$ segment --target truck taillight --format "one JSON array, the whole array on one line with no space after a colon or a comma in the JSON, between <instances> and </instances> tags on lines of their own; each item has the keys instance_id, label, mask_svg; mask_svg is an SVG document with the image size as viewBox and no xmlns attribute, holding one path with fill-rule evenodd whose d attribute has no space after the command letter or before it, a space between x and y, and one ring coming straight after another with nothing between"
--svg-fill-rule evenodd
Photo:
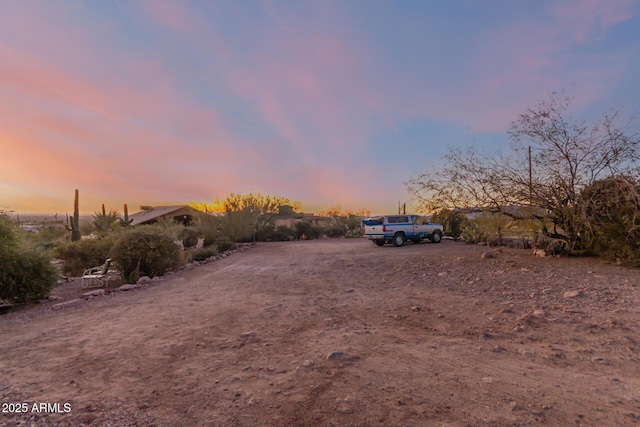
<instances>
[{"instance_id":1,"label":"truck taillight","mask_svg":"<svg viewBox=\"0 0 640 427\"><path fill-rule=\"evenodd\" d=\"M386 232L386 225L383 225L383 227L382 231L385 232Z\"/></svg>"}]
</instances>

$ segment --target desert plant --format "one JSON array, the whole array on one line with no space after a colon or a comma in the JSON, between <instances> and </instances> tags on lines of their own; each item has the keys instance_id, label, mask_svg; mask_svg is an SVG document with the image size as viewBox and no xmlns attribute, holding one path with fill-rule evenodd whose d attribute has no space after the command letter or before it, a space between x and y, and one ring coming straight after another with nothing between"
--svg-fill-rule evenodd
<instances>
[{"instance_id":1,"label":"desert plant","mask_svg":"<svg viewBox=\"0 0 640 427\"><path fill-rule=\"evenodd\" d=\"M407 187L424 211L430 212L442 208L457 209L467 212L497 212L516 218L529 218L546 219L552 227L542 229L551 238L561 238L567 242L571 251L581 251L588 249L584 234L589 231L582 215L581 193L598 181L623 174L638 181L640 160L640 134L637 129L637 116L623 121L621 111L616 109L591 123L570 117L572 98L552 94L550 99L528 109L512 123L509 132L511 144L507 152L497 151L482 152L471 147L467 149L450 149L439 168L429 170L408 182Z\"/></svg>"},{"instance_id":2,"label":"desert plant","mask_svg":"<svg viewBox=\"0 0 640 427\"><path fill-rule=\"evenodd\" d=\"M138 227L148 230L150 233L155 234L164 235L174 240L180 240L180 234L184 228L183 224L178 222L170 217L164 217L159 219L159 220L152 224L146 224Z\"/></svg>"},{"instance_id":3,"label":"desert plant","mask_svg":"<svg viewBox=\"0 0 640 427\"><path fill-rule=\"evenodd\" d=\"M55 284L58 276L56 269L52 266L50 258L46 253L34 247L21 237L11 220L4 212L0 212L0 299L5 299L10 301L23 302L40 299L47 295Z\"/></svg>"},{"instance_id":4,"label":"desert plant","mask_svg":"<svg viewBox=\"0 0 640 427\"><path fill-rule=\"evenodd\" d=\"M121 218L119 222L122 227L128 227L132 222L134 220L129 218L128 209L128 205L126 204L124 204L123 218L122 219Z\"/></svg>"},{"instance_id":5,"label":"desert plant","mask_svg":"<svg viewBox=\"0 0 640 427\"><path fill-rule=\"evenodd\" d=\"M185 248L193 247L197 245L198 240L201 236L197 228L192 226L189 226L182 229L179 234L179 239L181 239Z\"/></svg>"},{"instance_id":6,"label":"desert plant","mask_svg":"<svg viewBox=\"0 0 640 427\"><path fill-rule=\"evenodd\" d=\"M122 235L115 243L111 251L111 259L122 267L123 279L132 280L136 275L158 276L177 268L184 262L184 255L182 249L176 244L172 238L163 232L159 232L151 228L140 228Z\"/></svg>"},{"instance_id":7,"label":"desert plant","mask_svg":"<svg viewBox=\"0 0 640 427\"><path fill-rule=\"evenodd\" d=\"M468 222L466 215L462 212L454 210L445 209L441 209L431 216L430 222L444 225L443 226L445 235L453 237L456 240L461 237L464 228Z\"/></svg>"},{"instance_id":8,"label":"desert plant","mask_svg":"<svg viewBox=\"0 0 640 427\"><path fill-rule=\"evenodd\" d=\"M54 256L64 261L63 269L63 273L70 276L80 276L86 269L103 264L108 257L111 250L114 244L114 240L110 236L97 239L86 239L76 242L68 242L53 248Z\"/></svg>"},{"instance_id":9,"label":"desert plant","mask_svg":"<svg viewBox=\"0 0 640 427\"><path fill-rule=\"evenodd\" d=\"M314 239L320 237L321 233L321 229L308 222L301 221L295 224L296 233L296 237L300 239Z\"/></svg>"},{"instance_id":10,"label":"desert plant","mask_svg":"<svg viewBox=\"0 0 640 427\"><path fill-rule=\"evenodd\" d=\"M464 228L461 233L461 237L463 238L465 243L469 244L473 244L481 242L486 242L488 238L488 233L477 220L470 220Z\"/></svg>"},{"instance_id":11,"label":"desert plant","mask_svg":"<svg viewBox=\"0 0 640 427\"><path fill-rule=\"evenodd\" d=\"M235 249L235 245L233 241L227 237L226 236L222 236L217 239L215 245L217 248L219 252L223 252L229 250Z\"/></svg>"},{"instance_id":12,"label":"desert plant","mask_svg":"<svg viewBox=\"0 0 640 427\"><path fill-rule=\"evenodd\" d=\"M300 203L291 201L284 196L256 194L252 193L246 195L231 193L223 200L215 200L213 205L201 204L191 204L196 208L208 213L220 214L218 224L220 232L234 242L257 241L259 231L269 227L273 216L279 213L281 207L289 207L292 211L300 208Z\"/></svg>"},{"instance_id":13,"label":"desert plant","mask_svg":"<svg viewBox=\"0 0 640 427\"><path fill-rule=\"evenodd\" d=\"M195 249L190 250L189 255L191 261L202 261L214 256L218 253L217 249L213 247L205 247L201 248Z\"/></svg>"},{"instance_id":14,"label":"desert plant","mask_svg":"<svg viewBox=\"0 0 640 427\"><path fill-rule=\"evenodd\" d=\"M192 227L193 227L197 230L199 237L204 238L204 246L210 246L215 244L216 239L222 236L219 225L220 219L219 217L211 215L212 216L200 217L196 218Z\"/></svg>"},{"instance_id":15,"label":"desert plant","mask_svg":"<svg viewBox=\"0 0 640 427\"><path fill-rule=\"evenodd\" d=\"M582 237L589 251L609 259L618 260L636 267L640 266L640 185L634 180L624 176L620 176L598 181L584 191L581 196L581 202L586 231Z\"/></svg>"},{"instance_id":16,"label":"desert plant","mask_svg":"<svg viewBox=\"0 0 640 427\"><path fill-rule=\"evenodd\" d=\"M345 236L345 230L346 232L344 225L342 225L338 223L334 223L323 229L322 232L328 237L332 238Z\"/></svg>"},{"instance_id":17,"label":"desert plant","mask_svg":"<svg viewBox=\"0 0 640 427\"><path fill-rule=\"evenodd\" d=\"M260 230L256 233L256 241L285 241L294 240L295 238L296 231L292 228L285 226L280 226L276 227L275 225L271 224L266 226Z\"/></svg>"},{"instance_id":18,"label":"desert plant","mask_svg":"<svg viewBox=\"0 0 640 427\"><path fill-rule=\"evenodd\" d=\"M79 193L78 189L75 190L74 207L74 213L70 220L67 216L67 223L66 227L70 234L71 241L78 241L81 239L81 235L79 217Z\"/></svg>"},{"instance_id":19,"label":"desert plant","mask_svg":"<svg viewBox=\"0 0 640 427\"><path fill-rule=\"evenodd\" d=\"M96 230L100 235L104 235L111 230L114 226L120 222L120 218L117 211L111 210L107 213L104 206L106 205L102 204L101 212L95 212L92 218L93 220L93 225Z\"/></svg>"}]
</instances>

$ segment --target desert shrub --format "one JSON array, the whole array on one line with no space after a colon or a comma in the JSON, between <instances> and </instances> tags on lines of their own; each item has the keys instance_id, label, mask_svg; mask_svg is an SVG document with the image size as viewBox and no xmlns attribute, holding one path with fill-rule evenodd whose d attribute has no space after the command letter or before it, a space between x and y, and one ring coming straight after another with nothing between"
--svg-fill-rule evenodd
<instances>
[{"instance_id":1,"label":"desert shrub","mask_svg":"<svg viewBox=\"0 0 640 427\"><path fill-rule=\"evenodd\" d=\"M475 220L470 220L467 224L463 229L461 233L461 237L463 238L465 243L470 244L475 244L481 242L486 242L488 238L488 234L486 230Z\"/></svg>"},{"instance_id":2,"label":"desert shrub","mask_svg":"<svg viewBox=\"0 0 640 427\"><path fill-rule=\"evenodd\" d=\"M268 225L259 230L256 234L256 241L286 241L295 239L296 231L292 228L285 226L280 226L276 227L273 225Z\"/></svg>"},{"instance_id":3,"label":"desert shrub","mask_svg":"<svg viewBox=\"0 0 640 427\"><path fill-rule=\"evenodd\" d=\"M149 230L149 233L157 235L164 235L169 237L173 240L180 240L180 235L185 227L182 223L178 222L170 217L164 217L159 219L159 220L152 224L148 224L141 226L137 227L142 228Z\"/></svg>"},{"instance_id":4,"label":"desert shrub","mask_svg":"<svg viewBox=\"0 0 640 427\"><path fill-rule=\"evenodd\" d=\"M430 222L442 224L444 229L443 231L445 235L453 237L456 240L461 237L464 229L469 221L464 213L452 210L442 209L431 216Z\"/></svg>"},{"instance_id":5,"label":"desert shrub","mask_svg":"<svg viewBox=\"0 0 640 427\"><path fill-rule=\"evenodd\" d=\"M145 229L141 228L122 235L115 243L111 251L111 258L122 267L123 280L134 281L140 276L145 275L152 277L158 276L177 268L184 262L184 255L182 250L174 241L171 236L150 228Z\"/></svg>"},{"instance_id":6,"label":"desert shrub","mask_svg":"<svg viewBox=\"0 0 640 427\"><path fill-rule=\"evenodd\" d=\"M300 239L304 238L309 239L319 238L322 232L321 228L315 226L308 222L302 221L295 224L296 234L296 238Z\"/></svg>"},{"instance_id":7,"label":"desert shrub","mask_svg":"<svg viewBox=\"0 0 640 427\"><path fill-rule=\"evenodd\" d=\"M632 266L640 267L640 186L635 180L622 176L618 176L595 182L592 186L585 189L581 196L582 206L582 217L585 224L584 231L581 236L589 252L593 253L608 259L619 261Z\"/></svg>"},{"instance_id":8,"label":"desert shrub","mask_svg":"<svg viewBox=\"0 0 640 427\"><path fill-rule=\"evenodd\" d=\"M224 236L217 238L215 244L219 252L223 252L229 250L235 249L235 245L233 241L229 238L225 236Z\"/></svg>"},{"instance_id":9,"label":"desert shrub","mask_svg":"<svg viewBox=\"0 0 640 427\"><path fill-rule=\"evenodd\" d=\"M202 248L194 249L190 250L189 255L191 261L202 261L216 255L219 252L213 247L204 247Z\"/></svg>"},{"instance_id":10,"label":"desert shrub","mask_svg":"<svg viewBox=\"0 0 640 427\"><path fill-rule=\"evenodd\" d=\"M0 275L0 299L6 299L21 302L25 302L40 299L48 295L51 290L55 285L58 277L58 272L52 264L49 256L43 251L36 248L21 248L3 259Z\"/></svg>"},{"instance_id":11,"label":"desert shrub","mask_svg":"<svg viewBox=\"0 0 640 427\"><path fill-rule=\"evenodd\" d=\"M464 227L461 235L467 243L487 242L492 245L503 245L506 234L512 230L514 222L505 215L489 213L484 213L478 217L468 221Z\"/></svg>"},{"instance_id":12,"label":"desert shrub","mask_svg":"<svg viewBox=\"0 0 640 427\"><path fill-rule=\"evenodd\" d=\"M63 226L49 225L44 225L39 228L39 233L30 233L32 240L36 242L40 246L46 248L50 248L56 245L55 244L63 242L67 240L68 233Z\"/></svg>"},{"instance_id":13,"label":"desert shrub","mask_svg":"<svg viewBox=\"0 0 640 427\"><path fill-rule=\"evenodd\" d=\"M22 239L18 231L12 223L8 215L0 212L0 299L5 299L10 301L25 302L40 299L46 296L55 285L58 275L57 271L50 261L50 257L44 252L29 244L26 240Z\"/></svg>"},{"instance_id":14,"label":"desert shrub","mask_svg":"<svg viewBox=\"0 0 640 427\"><path fill-rule=\"evenodd\" d=\"M267 224L267 225L258 230L255 235L256 241L271 241L278 240L277 237L276 229L275 225L271 224Z\"/></svg>"},{"instance_id":15,"label":"desert shrub","mask_svg":"<svg viewBox=\"0 0 640 427\"><path fill-rule=\"evenodd\" d=\"M329 237L333 238L338 237L343 237L345 234L345 228L343 225L335 223L323 229L323 234L326 234L328 238Z\"/></svg>"},{"instance_id":16,"label":"desert shrub","mask_svg":"<svg viewBox=\"0 0 640 427\"><path fill-rule=\"evenodd\" d=\"M220 224L219 226L220 219L211 215L210 217L201 218L197 218L194 226L198 232L199 236L204 238L204 246L209 247L207 246L215 245L216 240L222 235L220 231Z\"/></svg>"},{"instance_id":17,"label":"desert shrub","mask_svg":"<svg viewBox=\"0 0 640 427\"><path fill-rule=\"evenodd\" d=\"M70 276L80 276L86 269L97 266L102 265L109 256L111 250L114 244L113 238L107 237L92 239L85 239L74 242L67 242L53 248L54 256L64 261L63 269L63 273Z\"/></svg>"},{"instance_id":18,"label":"desert shrub","mask_svg":"<svg viewBox=\"0 0 640 427\"><path fill-rule=\"evenodd\" d=\"M190 227L185 227L180 231L179 235L179 239L182 239L185 248L187 248L196 246L200 235L199 231L195 227L189 226Z\"/></svg>"}]
</instances>

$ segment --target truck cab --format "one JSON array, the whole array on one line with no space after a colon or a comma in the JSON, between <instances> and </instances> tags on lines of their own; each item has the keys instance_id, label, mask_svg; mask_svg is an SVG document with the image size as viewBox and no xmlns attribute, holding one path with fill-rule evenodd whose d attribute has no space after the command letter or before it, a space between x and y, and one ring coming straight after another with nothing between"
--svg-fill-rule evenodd
<instances>
[{"instance_id":1,"label":"truck cab","mask_svg":"<svg viewBox=\"0 0 640 427\"><path fill-rule=\"evenodd\" d=\"M375 244L382 247L385 243L390 242L397 247L403 246L406 241L409 240L415 243L420 243L423 239L428 239L432 242L437 243L441 241L443 233L443 226L439 224L433 224L428 222L427 218L419 215L399 214L401 215L387 215L365 218L362 222L364 226L364 235Z\"/></svg>"}]
</instances>

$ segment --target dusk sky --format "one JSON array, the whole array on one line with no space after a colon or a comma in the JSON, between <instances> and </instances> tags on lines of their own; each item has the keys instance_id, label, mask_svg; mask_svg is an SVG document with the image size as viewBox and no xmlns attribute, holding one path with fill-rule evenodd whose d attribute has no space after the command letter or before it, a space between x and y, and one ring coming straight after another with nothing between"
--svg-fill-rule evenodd
<instances>
[{"instance_id":1,"label":"dusk sky","mask_svg":"<svg viewBox=\"0 0 640 427\"><path fill-rule=\"evenodd\" d=\"M393 213L400 201L410 202L403 182L437 164L448 146L502 147L507 145L506 129L519 113L558 90L575 97L572 115L589 119L612 107L632 113L640 108L640 2L636 0L436 1L423 0L211 1L120 0L62 1L0 0L0 207L19 212L72 213L74 190L79 188L81 212L98 212L102 203L121 212L125 202L133 213L141 206L209 202L233 192L279 194L301 202L307 213L338 206L344 209L367 209L374 213Z\"/></svg>"}]
</instances>

